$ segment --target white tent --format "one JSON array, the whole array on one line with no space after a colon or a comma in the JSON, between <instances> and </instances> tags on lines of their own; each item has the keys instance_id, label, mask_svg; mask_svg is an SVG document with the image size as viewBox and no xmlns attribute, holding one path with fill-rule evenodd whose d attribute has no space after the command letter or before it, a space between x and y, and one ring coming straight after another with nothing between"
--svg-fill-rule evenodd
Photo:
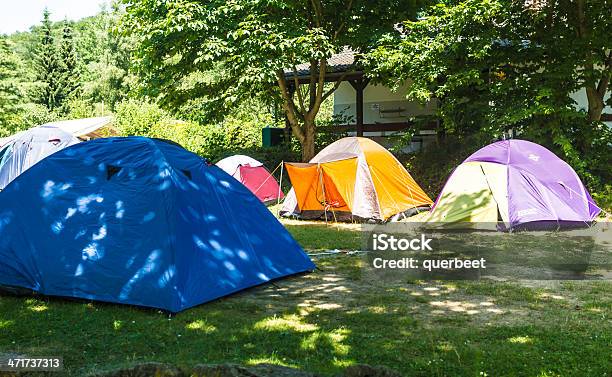
<instances>
[{"instance_id":1,"label":"white tent","mask_svg":"<svg viewBox=\"0 0 612 377\"><path fill-rule=\"evenodd\" d=\"M58 128L41 126L24 131L12 136L11 139L2 146L0 152L0 190L2 190L12 181L18 176L44 158L54 153L71 145L78 143L79 139L68 133Z\"/></svg>"},{"instance_id":2,"label":"white tent","mask_svg":"<svg viewBox=\"0 0 612 377\"><path fill-rule=\"evenodd\" d=\"M256 167L263 166L262 163L248 156L242 155L234 155L225 158L217 162L216 165L229 174L233 176L237 173L239 166L245 166Z\"/></svg>"},{"instance_id":3,"label":"white tent","mask_svg":"<svg viewBox=\"0 0 612 377\"><path fill-rule=\"evenodd\" d=\"M217 166L233 177L244 185L260 199L263 203L270 204L275 203L284 196L278 183L262 163L248 156L242 155L235 155L225 158L216 163Z\"/></svg>"},{"instance_id":4,"label":"white tent","mask_svg":"<svg viewBox=\"0 0 612 377\"><path fill-rule=\"evenodd\" d=\"M115 128L111 127L113 119L110 115L105 117L98 117L77 119L52 122L35 127L36 128L44 127L45 128L54 128L59 129L80 139L85 140L102 137L104 136L99 134L100 129L106 128L113 134L117 133ZM31 130L29 129L4 138L0 138L0 149L21 135Z\"/></svg>"},{"instance_id":5,"label":"white tent","mask_svg":"<svg viewBox=\"0 0 612 377\"><path fill-rule=\"evenodd\" d=\"M97 131L112 124L113 119L110 115L105 117L98 117L77 119L52 122L43 125L40 127L53 127L58 128L79 138L84 139L89 135L94 136L98 136L93 134Z\"/></svg>"}]
</instances>

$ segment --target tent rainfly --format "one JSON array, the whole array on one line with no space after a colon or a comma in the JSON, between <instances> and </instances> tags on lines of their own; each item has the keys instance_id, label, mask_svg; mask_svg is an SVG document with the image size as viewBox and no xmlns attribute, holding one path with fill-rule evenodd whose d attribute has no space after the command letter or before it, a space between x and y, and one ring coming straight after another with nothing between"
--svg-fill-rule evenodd
<instances>
[{"instance_id":1,"label":"tent rainfly","mask_svg":"<svg viewBox=\"0 0 612 377\"><path fill-rule=\"evenodd\" d=\"M347 137L334 142L322 150L308 163L286 163L286 168L293 187L285 200L281 215L312 219L328 218L338 220L368 220L385 221L397 214L415 211L419 207L432 205L432 201L395 157L386 149L370 139L357 137Z\"/></svg>"},{"instance_id":2,"label":"tent rainfly","mask_svg":"<svg viewBox=\"0 0 612 377\"><path fill-rule=\"evenodd\" d=\"M17 134L0 148L0 190L2 190L18 176L46 157L71 145L79 143L78 139L72 135L60 129L49 127L35 127Z\"/></svg>"},{"instance_id":3,"label":"tent rainfly","mask_svg":"<svg viewBox=\"0 0 612 377\"><path fill-rule=\"evenodd\" d=\"M528 141L512 139L493 143L475 152L454 170L444 187L431 211L428 221L442 226L492 228L503 230L510 230L520 227L534 229L551 226L557 227L583 225L591 223L600 211L576 173L569 165L543 146Z\"/></svg>"},{"instance_id":4,"label":"tent rainfly","mask_svg":"<svg viewBox=\"0 0 612 377\"><path fill-rule=\"evenodd\" d=\"M312 270L316 267L298 244L272 214L248 189L217 167L174 143L139 137L98 139L73 145L46 158L19 177L0 194L0 286L25 288L45 295L64 296L158 308L176 312L273 280Z\"/></svg>"},{"instance_id":5,"label":"tent rainfly","mask_svg":"<svg viewBox=\"0 0 612 377\"><path fill-rule=\"evenodd\" d=\"M36 127L51 128L59 129L76 137L82 140L87 140L109 136L116 136L118 132L112 125L113 119L110 115L105 117L100 117L65 120L47 123ZM22 134L32 129L29 129L4 138L0 138L0 148L7 144Z\"/></svg>"},{"instance_id":6,"label":"tent rainfly","mask_svg":"<svg viewBox=\"0 0 612 377\"><path fill-rule=\"evenodd\" d=\"M118 134L117 130L112 126L113 120L113 116L107 116L103 117L97 117L66 120L53 122L42 125L48 127L53 127L58 128L75 136L82 140L86 140L108 136L114 136Z\"/></svg>"},{"instance_id":7,"label":"tent rainfly","mask_svg":"<svg viewBox=\"0 0 612 377\"><path fill-rule=\"evenodd\" d=\"M268 204L275 203L284 196L276 180L265 167L262 163L248 156L242 155L235 155L224 158L215 164L244 185L264 203Z\"/></svg>"}]
</instances>

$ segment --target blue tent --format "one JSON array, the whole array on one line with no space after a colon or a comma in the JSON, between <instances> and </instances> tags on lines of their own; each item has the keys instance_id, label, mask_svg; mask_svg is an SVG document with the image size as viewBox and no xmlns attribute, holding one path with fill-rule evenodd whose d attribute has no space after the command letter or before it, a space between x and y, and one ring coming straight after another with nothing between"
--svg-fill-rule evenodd
<instances>
[{"instance_id":1,"label":"blue tent","mask_svg":"<svg viewBox=\"0 0 612 377\"><path fill-rule=\"evenodd\" d=\"M44 159L10 183L0 195L0 285L27 288L42 294L73 297L159 308L175 312L278 278L313 270L315 266L297 243L269 211L247 188L217 167L171 142L138 137L99 139L71 146Z\"/></svg>"}]
</instances>

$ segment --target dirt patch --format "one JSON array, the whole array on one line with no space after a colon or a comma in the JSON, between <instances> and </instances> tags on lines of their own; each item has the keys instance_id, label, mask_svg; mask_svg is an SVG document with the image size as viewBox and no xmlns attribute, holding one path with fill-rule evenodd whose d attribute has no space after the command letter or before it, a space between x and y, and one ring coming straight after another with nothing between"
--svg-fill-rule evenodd
<instances>
[{"instance_id":1,"label":"dirt patch","mask_svg":"<svg viewBox=\"0 0 612 377\"><path fill-rule=\"evenodd\" d=\"M470 321L470 326L486 326L494 324L510 324L524 322L527 317L531 321L548 320L542 308L551 305L566 307L570 311L584 304L579 291L564 291L561 281L537 281L519 280L515 281L447 282L430 282L422 281L406 283L392 283L357 277L350 277L338 268L328 267L324 270L279 281L272 285L263 286L240 294L237 299L254 303L267 308L271 314L279 314L297 307L302 315L321 310L364 311L379 312L407 312L416 319L423 321L425 326L430 325L434 326L440 320ZM357 258L352 256L340 255L332 257L341 265L343 258Z\"/></svg>"}]
</instances>

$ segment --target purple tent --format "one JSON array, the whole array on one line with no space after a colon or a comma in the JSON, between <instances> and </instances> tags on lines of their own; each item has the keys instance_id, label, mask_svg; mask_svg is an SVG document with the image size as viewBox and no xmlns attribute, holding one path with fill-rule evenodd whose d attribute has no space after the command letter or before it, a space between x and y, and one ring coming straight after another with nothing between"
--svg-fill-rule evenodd
<instances>
[{"instance_id":1,"label":"purple tent","mask_svg":"<svg viewBox=\"0 0 612 377\"><path fill-rule=\"evenodd\" d=\"M430 221L447 222L501 222L506 229L512 229L527 223L529 228L536 228L538 224L554 223L558 226L590 224L600 211L575 172L569 165L543 146L524 140L506 140L493 143L479 150L466 159L452 174L435 204Z\"/></svg>"}]
</instances>

